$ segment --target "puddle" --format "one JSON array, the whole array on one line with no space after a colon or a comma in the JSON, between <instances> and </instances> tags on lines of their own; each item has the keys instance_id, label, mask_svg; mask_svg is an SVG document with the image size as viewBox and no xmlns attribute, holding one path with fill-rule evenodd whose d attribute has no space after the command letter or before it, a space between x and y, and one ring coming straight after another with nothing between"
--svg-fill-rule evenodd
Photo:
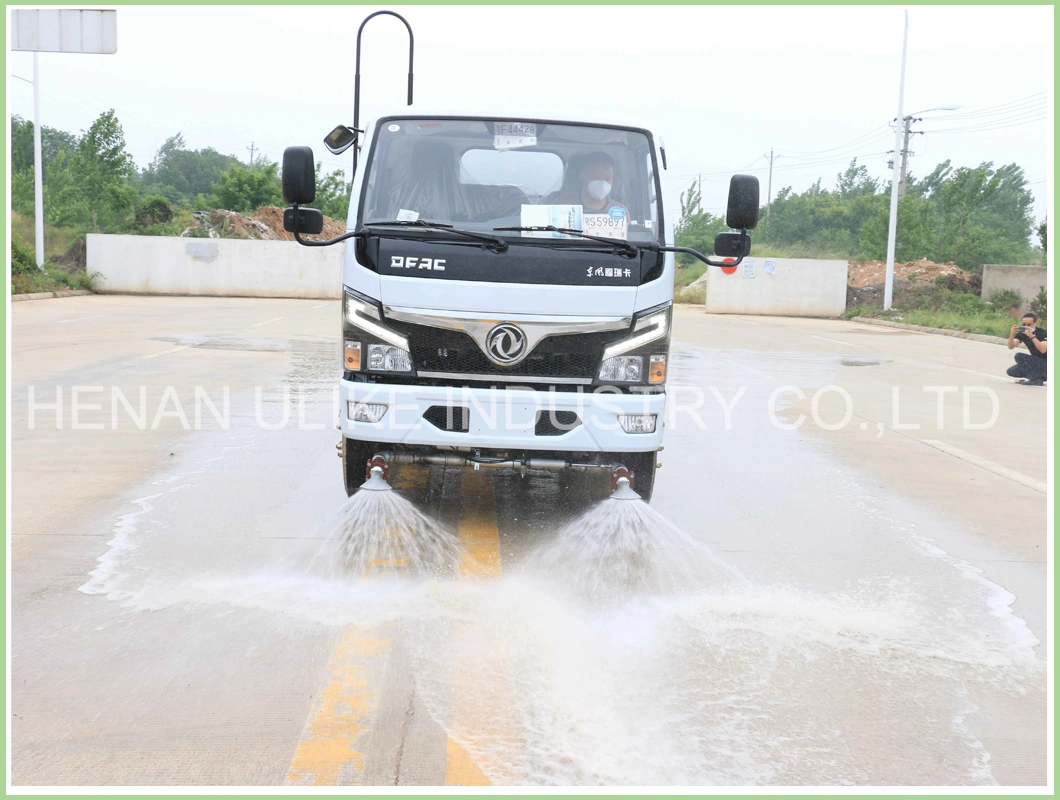
<instances>
[{"instance_id":1,"label":"puddle","mask_svg":"<svg viewBox=\"0 0 1060 800\"><path fill-rule=\"evenodd\" d=\"M885 363L891 363L890 360L885 360L866 358L841 358L839 362L842 366L852 367L869 366L879 365Z\"/></svg>"}]
</instances>

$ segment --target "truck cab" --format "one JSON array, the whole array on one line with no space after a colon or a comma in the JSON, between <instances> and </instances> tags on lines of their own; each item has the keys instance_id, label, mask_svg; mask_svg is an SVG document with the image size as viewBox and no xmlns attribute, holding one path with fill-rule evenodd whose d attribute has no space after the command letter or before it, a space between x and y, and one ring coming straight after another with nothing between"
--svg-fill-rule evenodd
<instances>
[{"instance_id":1,"label":"truck cab","mask_svg":"<svg viewBox=\"0 0 1060 800\"><path fill-rule=\"evenodd\" d=\"M343 478L349 495L363 483L370 464L434 464L454 467L587 472L628 479L642 499L650 499L663 437L674 279L673 218L663 204L665 152L650 130L634 125L546 116L471 115L404 110L378 118L363 131L359 169L353 180L343 266L341 412ZM285 195L297 201L313 195L289 187L303 172L285 152ZM287 215L306 223L297 205Z\"/></svg>"}]
</instances>

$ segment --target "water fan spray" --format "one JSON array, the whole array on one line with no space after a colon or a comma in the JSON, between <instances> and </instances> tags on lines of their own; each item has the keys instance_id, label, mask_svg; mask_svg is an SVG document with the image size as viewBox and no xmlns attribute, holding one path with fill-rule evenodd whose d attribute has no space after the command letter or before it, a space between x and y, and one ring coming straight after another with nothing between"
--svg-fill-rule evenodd
<instances>
[{"instance_id":1,"label":"water fan spray","mask_svg":"<svg viewBox=\"0 0 1060 800\"><path fill-rule=\"evenodd\" d=\"M388 482L389 464L384 454L378 454L366 463L366 480L340 511L335 539L338 545L340 565L347 574L359 577L371 577L383 574L408 577L423 577L449 574L459 560L461 549L458 539L441 525L422 513L410 502L393 489Z\"/></svg>"}]
</instances>

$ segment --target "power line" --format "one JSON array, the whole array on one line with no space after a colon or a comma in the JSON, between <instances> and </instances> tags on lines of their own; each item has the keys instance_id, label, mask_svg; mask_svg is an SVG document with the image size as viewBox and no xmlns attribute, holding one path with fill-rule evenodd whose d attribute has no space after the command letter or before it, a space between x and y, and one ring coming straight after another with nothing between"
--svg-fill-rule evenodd
<instances>
[{"instance_id":1,"label":"power line","mask_svg":"<svg viewBox=\"0 0 1060 800\"><path fill-rule=\"evenodd\" d=\"M948 115L946 119L953 120L972 118L979 116L995 114L1021 105L1041 102L1046 99L1047 93L1043 91L1019 99L977 110L972 110L961 113Z\"/></svg>"},{"instance_id":2,"label":"power line","mask_svg":"<svg viewBox=\"0 0 1060 800\"><path fill-rule=\"evenodd\" d=\"M958 117L946 117L945 121L964 122L969 122L984 121L1001 118L1015 114L1020 114L1032 111L1042 111L1046 109L1048 104L1044 99L995 111L979 113Z\"/></svg>"},{"instance_id":3,"label":"power line","mask_svg":"<svg viewBox=\"0 0 1060 800\"><path fill-rule=\"evenodd\" d=\"M1038 122L1048 119L1047 115L1036 112L1027 117L1010 120L997 120L993 122L986 122L978 125L932 130L928 132L933 134L938 133L953 133L976 132L999 130L1021 126Z\"/></svg>"}]
</instances>

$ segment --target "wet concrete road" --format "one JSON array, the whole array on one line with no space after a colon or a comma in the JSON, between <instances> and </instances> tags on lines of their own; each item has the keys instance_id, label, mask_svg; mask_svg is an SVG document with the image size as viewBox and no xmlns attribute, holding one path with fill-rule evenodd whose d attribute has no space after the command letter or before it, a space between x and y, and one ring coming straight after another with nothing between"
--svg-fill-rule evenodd
<instances>
[{"instance_id":1,"label":"wet concrete road","mask_svg":"<svg viewBox=\"0 0 1060 800\"><path fill-rule=\"evenodd\" d=\"M652 511L655 540L675 547L657 556L663 588L587 601L593 521L552 476L405 468L393 476L398 492L458 536L463 553L449 575L411 581L395 563L362 580L337 571L328 536L345 501L334 445L337 303L284 300L99 297L16 303L12 317L11 780L13 785L568 784L1044 785L1046 778L1047 533L1046 390L1011 385L1002 375L1012 355L998 346L833 321L714 317L679 308L669 380L674 397ZM669 524L694 539L693 579L666 583L681 541ZM586 547L546 570L538 555L564 533ZM58 430L54 406L61 385L63 424ZM38 406L30 430L29 387Z\"/></svg>"}]
</instances>

